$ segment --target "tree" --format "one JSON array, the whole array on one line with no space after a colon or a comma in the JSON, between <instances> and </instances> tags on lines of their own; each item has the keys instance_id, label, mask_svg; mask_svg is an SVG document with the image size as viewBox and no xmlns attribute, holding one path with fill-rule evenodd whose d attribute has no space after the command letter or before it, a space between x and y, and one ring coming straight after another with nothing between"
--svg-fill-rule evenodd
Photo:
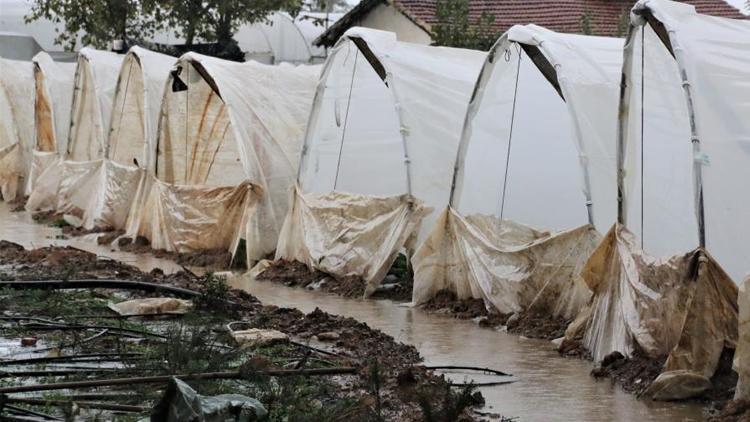
<instances>
[{"instance_id":1,"label":"tree","mask_svg":"<svg viewBox=\"0 0 750 422\"><path fill-rule=\"evenodd\" d=\"M24 18L28 22L40 19L48 19L55 23L63 23L63 29L54 41L69 50L75 49L79 35L84 45L91 45L98 48L107 48L112 40L119 40L142 39L151 35L156 28L157 24L149 15L148 11L144 11L141 2L137 0L33 0L30 14Z\"/></svg>"},{"instance_id":2,"label":"tree","mask_svg":"<svg viewBox=\"0 0 750 422\"><path fill-rule=\"evenodd\" d=\"M186 40L186 45L191 45L199 38L205 41L226 45L231 44L233 35L240 25L258 22L266 19L270 13L280 10L286 10L295 16L302 8L302 0L144 0L153 11L164 17L164 22Z\"/></svg>"},{"instance_id":3,"label":"tree","mask_svg":"<svg viewBox=\"0 0 750 422\"><path fill-rule=\"evenodd\" d=\"M325 13L338 12L342 12L348 10L350 6L347 0L305 0L305 9L312 12L321 12Z\"/></svg>"},{"instance_id":4,"label":"tree","mask_svg":"<svg viewBox=\"0 0 750 422\"><path fill-rule=\"evenodd\" d=\"M484 11L474 23L469 20L469 0L438 0L436 4L436 24L432 26L433 40L433 45L473 49L487 51L492 47L498 35L494 28L495 16Z\"/></svg>"}]
</instances>

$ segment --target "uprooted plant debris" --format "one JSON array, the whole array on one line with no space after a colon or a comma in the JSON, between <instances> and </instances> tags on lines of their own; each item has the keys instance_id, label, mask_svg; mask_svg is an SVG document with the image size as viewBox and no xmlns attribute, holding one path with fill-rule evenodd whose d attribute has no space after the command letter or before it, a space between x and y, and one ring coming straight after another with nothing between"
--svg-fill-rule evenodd
<instances>
[{"instance_id":1,"label":"uprooted plant debris","mask_svg":"<svg viewBox=\"0 0 750 422\"><path fill-rule=\"evenodd\" d=\"M508 332L530 338L553 340L563 336L567 327L571 321L563 318L552 318L548 315L531 310L514 314L503 314L489 311L482 299L458 299L453 292L446 290L441 290L426 304L422 305L422 309L432 312L451 316L458 319L476 319L481 326L492 328L506 327Z\"/></svg>"},{"instance_id":2,"label":"uprooted plant debris","mask_svg":"<svg viewBox=\"0 0 750 422\"><path fill-rule=\"evenodd\" d=\"M303 262L282 260L273 261L257 278L261 280L274 282L294 287L299 287L326 292L349 298L360 298L364 295L366 286L363 278L355 276L336 277L317 270L311 271ZM406 302L411 300L412 292L412 277L406 265L406 258L402 254L395 262L385 280L370 298L375 299L388 299L400 302Z\"/></svg>"},{"instance_id":3,"label":"uprooted plant debris","mask_svg":"<svg viewBox=\"0 0 750 422\"><path fill-rule=\"evenodd\" d=\"M157 270L145 274L137 268L74 248L50 247L28 251L16 244L0 241L0 279L7 280L0 294L0 336L6 345L0 351L0 412L32 420L46 417L115 420L137 420L148 415L175 374L203 397L231 393L258 399L268 412L268 420L310 421L361 420L438 421L475 420L469 408L482 402L470 386L456 391L446 380L419 365L421 359L416 349L353 319L328 314L318 309L308 314L295 309L265 306L248 293L228 288L224 280L209 273L200 277L186 271L167 275ZM191 300L192 306L184 313L159 312L153 315L119 315L109 307L129 300L177 295ZM239 345L232 335L252 329L279 332L282 340ZM153 292L131 282L184 289ZM87 288L76 288L76 280L95 279ZM128 289L107 283L131 283ZM34 289L29 286L21 280L34 280Z\"/></svg>"}]
</instances>

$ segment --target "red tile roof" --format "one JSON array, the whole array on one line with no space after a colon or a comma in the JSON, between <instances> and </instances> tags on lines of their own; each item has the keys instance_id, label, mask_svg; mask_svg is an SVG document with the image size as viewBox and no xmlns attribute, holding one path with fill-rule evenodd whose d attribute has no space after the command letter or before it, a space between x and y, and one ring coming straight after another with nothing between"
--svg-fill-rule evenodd
<instances>
[{"instance_id":1,"label":"red tile roof","mask_svg":"<svg viewBox=\"0 0 750 422\"><path fill-rule=\"evenodd\" d=\"M470 0L470 20L475 21L485 12L495 15L495 26L498 36L514 25L533 23L557 32L582 33L582 16L587 15L590 20L591 33L595 35L615 36L619 35L619 29L636 0ZM429 32L431 25L438 23L435 16L436 0L363 0L314 42L319 45L332 45L349 27L354 26L371 10L376 6L383 3L391 4L422 28ZM723 0L684 0L684 2L695 6L699 13L731 18L748 18Z\"/></svg>"}]
</instances>

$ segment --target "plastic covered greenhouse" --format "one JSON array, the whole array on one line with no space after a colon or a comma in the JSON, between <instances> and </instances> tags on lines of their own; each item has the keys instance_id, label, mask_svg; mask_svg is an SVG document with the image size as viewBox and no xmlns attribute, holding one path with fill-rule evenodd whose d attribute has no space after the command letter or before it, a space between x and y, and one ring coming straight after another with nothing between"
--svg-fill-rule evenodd
<instances>
[{"instance_id":1,"label":"plastic covered greenhouse","mask_svg":"<svg viewBox=\"0 0 750 422\"><path fill-rule=\"evenodd\" d=\"M71 196L66 197L66 175L75 172L77 166L86 162L103 159L105 152L107 135L112 108L112 104L123 56L110 52L86 48L82 48L79 54L75 75L73 96L70 114L70 123L66 150L56 162L50 165L36 178L34 187L26 204L26 209L32 211L51 210L69 212L78 219L82 219L82 207L75 211L69 204L76 204L76 199Z\"/></svg>"},{"instance_id":2,"label":"plastic covered greenhouse","mask_svg":"<svg viewBox=\"0 0 750 422\"><path fill-rule=\"evenodd\" d=\"M505 314L528 311L551 318L573 319L591 296L577 275L601 237L597 230L606 231L614 221L616 212L615 143L618 92L622 62L623 39L556 33L534 25L512 27L491 49L469 107L458 156L450 204L413 258L415 272L413 302L420 305L445 289L461 299L471 298L482 299L491 310Z\"/></svg>"},{"instance_id":3,"label":"plastic covered greenhouse","mask_svg":"<svg viewBox=\"0 0 750 422\"><path fill-rule=\"evenodd\" d=\"M750 22L700 15L691 5L663 0L646 0L635 4L625 49L618 143L619 201L618 224L609 231L581 273L593 293L591 305L568 330L567 336L583 335L583 344L597 360L616 350L630 357L638 349L651 358L667 358L662 372L645 393L656 399L677 399L693 397L711 387L711 379L725 350L734 350L737 339L737 284L750 269L750 227L747 223L750 195L746 181L750 179L750 52Z\"/></svg>"},{"instance_id":4,"label":"plastic covered greenhouse","mask_svg":"<svg viewBox=\"0 0 750 422\"><path fill-rule=\"evenodd\" d=\"M5 201L13 201L18 197L23 196L25 183L28 181L34 133L34 95L35 83L32 63L28 61L20 61L0 58L0 197Z\"/></svg>"},{"instance_id":5,"label":"plastic covered greenhouse","mask_svg":"<svg viewBox=\"0 0 750 422\"><path fill-rule=\"evenodd\" d=\"M35 110L34 114L35 130L35 138L27 193L34 190L36 179L66 151L70 124L70 114L73 92L76 63L56 62L46 52L40 52L33 59L35 84Z\"/></svg>"},{"instance_id":6,"label":"plastic covered greenhouse","mask_svg":"<svg viewBox=\"0 0 750 422\"><path fill-rule=\"evenodd\" d=\"M319 66L265 65L254 62L239 63L188 53L179 59L170 73L162 101L154 174L144 183L127 225L127 235L133 238L142 236L149 240L152 248L178 252L218 249L236 252L241 240L245 240L248 261L255 261L274 251L283 219L288 207L289 191L293 185L305 122L311 108Z\"/></svg>"},{"instance_id":7,"label":"plastic covered greenhouse","mask_svg":"<svg viewBox=\"0 0 750 422\"><path fill-rule=\"evenodd\" d=\"M63 173L58 194L58 204L57 211L78 217L80 221L76 223L87 229L104 228L121 230L125 228L127 218L137 192L147 173L151 172L154 156L160 107L164 86L176 58L134 46L125 56L119 71L102 158L89 161L66 161L63 165Z\"/></svg>"},{"instance_id":8,"label":"plastic covered greenhouse","mask_svg":"<svg viewBox=\"0 0 750 422\"><path fill-rule=\"evenodd\" d=\"M428 228L434 216L421 223L433 208L445 207L449 197L452 172L464 117L473 87L486 54L478 51L428 46L399 42L393 33L353 27L343 36L332 50L322 72L305 138L305 144L299 170L297 189L280 238L276 257L300 261L313 268L338 276L357 275L367 282L366 295L371 294L381 281L401 250L414 248L421 224Z\"/></svg>"}]
</instances>

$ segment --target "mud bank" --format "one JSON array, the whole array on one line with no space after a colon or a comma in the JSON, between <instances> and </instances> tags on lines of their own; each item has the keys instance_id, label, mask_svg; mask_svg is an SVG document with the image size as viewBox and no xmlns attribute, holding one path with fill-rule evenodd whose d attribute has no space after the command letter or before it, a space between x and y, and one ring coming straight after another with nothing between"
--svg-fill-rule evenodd
<instances>
[{"instance_id":1,"label":"mud bank","mask_svg":"<svg viewBox=\"0 0 750 422\"><path fill-rule=\"evenodd\" d=\"M21 338L33 338L34 346L11 350L0 348L5 369L24 384L48 384L66 381L97 380L160 374L182 374L236 370L245 375L229 380L199 380L189 383L203 395L238 393L257 398L278 418L294 420L425 420L424 414L431 413L435 420L475 420L469 408L482 402L480 398L470 392L451 389L445 379L420 366L421 358L415 348L397 342L391 337L351 318L332 315L317 309L307 314L295 309L266 306L246 292L230 289L221 280L209 275L199 277L187 272L165 275L159 269L145 274L134 267L73 248L52 247L30 250L9 242L0 242L0 268L3 280L72 280L90 278L143 281L189 289L200 294L192 299L193 309L181 316L118 318L108 308L109 304L155 296L144 291L103 288L63 290L2 290L0 297L2 339L20 343ZM146 388L132 386L98 389L65 390L66 395L32 393L45 405L13 404L31 411L60 413L80 395L95 395L99 403L129 406L128 415L147 415L162 393L164 384ZM241 348L234 345L229 330L250 328L281 331L292 341ZM107 366L96 365L80 371L49 364L30 366L10 361L30 356L65 360L70 365L83 365L79 355L107 355ZM354 373L326 376L293 376L272 382L266 377L250 376L259 371L338 368L355 368ZM81 405L81 417L120 417L124 412L113 410L90 410ZM17 400L30 397L8 394ZM111 358L112 351L117 351L119 357ZM66 406L54 405L62 400Z\"/></svg>"},{"instance_id":2,"label":"mud bank","mask_svg":"<svg viewBox=\"0 0 750 422\"><path fill-rule=\"evenodd\" d=\"M200 267L209 268L217 270L228 270L234 268L244 268L245 264L244 261L232 260L232 255L229 251L222 249L203 250L187 253L170 252L162 249L153 249L150 244L149 240L140 236L134 239L118 236L108 241L111 243L116 240L120 250L127 252L138 254L150 254L158 258L169 259L174 261L181 265L191 267ZM242 251L237 251L237 257L244 256Z\"/></svg>"},{"instance_id":3,"label":"mud bank","mask_svg":"<svg viewBox=\"0 0 750 422\"><path fill-rule=\"evenodd\" d=\"M362 298L365 292L365 282L358 276L336 277L320 271L310 271L305 264L295 261L278 260L271 263L256 279L260 280L278 283L292 287L300 287L312 290L317 290L349 298ZM399 302L407 302L411 300L412 294L412 278L405 266L405 259L400 259L394 264L382 285L369 299L387 299Z\"/></svg>"},{"instance_id":4,"label":"mud bank","mask_svg":"<svg viewBox=\"0 0 750 422\"><path fill-rule=\"evenodd\" d=\"M489 312L482 299L468 299L458 300L454 293L444 290L437 293L433 299L420 307L429 312L444 314L459 319L467 319L476 320L481 326L494 329L505 328L510 333L536 339L551 340L562 337L570 321L562 318L554 318L531 311L514 314L505 314Z\"/></svg>"}]
</instances>

